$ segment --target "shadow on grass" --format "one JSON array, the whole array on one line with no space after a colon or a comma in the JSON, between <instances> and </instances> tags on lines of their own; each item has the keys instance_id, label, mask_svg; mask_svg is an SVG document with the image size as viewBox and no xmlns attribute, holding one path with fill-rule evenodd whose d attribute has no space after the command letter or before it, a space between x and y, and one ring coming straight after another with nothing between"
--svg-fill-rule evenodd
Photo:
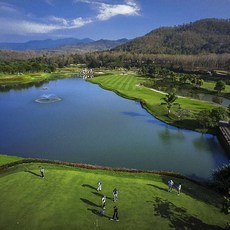
<instances>
[{"instance_id":1,"label":"shadow on grass","mask_svg":"<svg viewBox=\"0 0 230 230\"><path fill-rule=\"evenodd\" d=\"M98 192L92 192L93 194L100 197L101 199L104 195ZM113 200L113 198L109 197L106 196L106 199L111 200Z\"/></svg>"},{"instance_id":2,"label":"shadow on grass","mask_svg":"<svg viewBox=\"0 0 230 230\"><path fill-rule=\"evenodd\" d=\"M96 215L101 217L110 218L109 216L105 215L105 210L101 210L99 211L95 209L92 209L88 208L87 210L91 211L92 213Z\"/></svg>"},{"instance_id":3,"label":"shadow on grass","mask_svg":"<svg viewBox=\"0 0 230 230\"><path fill-rule=\"evenodd\" d=\"M92 186L88 184L82 184L82 187L88 187L89 188L97 191L97 188Z\"/></svg>"},{"instance_id":4,"label":"shadow on grass","mask_svg":"<svg viewBox=\"0 0 230 230\"><path fill-rule=\"evenodd\" d=\"M83 202L89 205L96 207L101 207L101 206L94 203L86 199L82 198L80 198L82 202Z\"/></svg>"},{"instance_id":5,"label":"shadow on grass","mask_svg":"<svg viewBox=\"0 0 230 230\"><path fill-rule=\"evenodd\" d=\"M188 182L184 180L179 178L175 178L174 183L174 185L173 190L176 191L176 185L177 187L178 183L181 183L182 185L181 193L183 194L184 193L189 196L190 196L195 199L206 203L209 204L213 205L218 208L221 208L221 202L222 202L215 193L214 194L210 188L210 193L207 194L208 189L207 187L203 187L194 183L188 183ZM163 176L162 177L163 182L167 185L168 184L168 180L172 179L171 177Z\"/></svg>"},{"instance_id":6,"label":"shadow on grass","mask_svg":"<svg viewBox=\"0 0 230 230\"><path fill-rule=\"evenodd\" d=\"M153 184L148 184L146 185L151 186L160 190L165 191L169 191L167 189L157 186Z\"/></svg>"},{"instance_id":7,"label":"shadow on grass","mask_svg":"<svg viewBox=\"0 0 230 230\"><path fill-rule=\"evenodd\" d=\"M155 216L156 216L167 219L170 221L169 228L174 228L178 230L190 229L199 230L218 230L222 229L222 228L216 225L210 225L205 223L201 220L194 216L192 216L188 214L186 209L184 208L178 207L173 204L174 203L167 201L169 200L164 200L158 197L153 201L152 200ZM149 202L151 201L146 201Z\"/></svg>"},{"instance_id":8,"label":"shadow on grass","mask_svg":"<svg viewBox=\"0 0 230 230\"><path fill-rule=\"evenodd\" d=\"M98 192L92 192L93 194L102 198L104 195Z\"/></svg>"},{"instance_id":9,"label":"shadow on grass","mask_svg":"<svg viewBox=\"0 0 230 230\"><path fill-rule=\"evenodd\" d=\"M39 174L29 170L25 170L25 172L26 172L39 177L43 177Z\"/></svg>"}]
</instances>

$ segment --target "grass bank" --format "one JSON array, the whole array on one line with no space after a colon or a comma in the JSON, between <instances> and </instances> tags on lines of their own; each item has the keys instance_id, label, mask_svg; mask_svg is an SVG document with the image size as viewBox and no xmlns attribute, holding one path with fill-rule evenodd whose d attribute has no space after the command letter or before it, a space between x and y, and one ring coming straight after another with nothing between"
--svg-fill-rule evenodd
<instances>
[{"instance_id":1,"label":"grass bank","mask_svg":"<svg viewBox=\"0 0 230 230\"><path fill-rule=\"evenodd\" d=\"M54 72L50 73L40 72L34 73L6 74L0 74L0 86L3 87L8 87L18 85L26 85L32 83L36 83L43 82L47 80L59 79L71 77L76 75L81 70L82 66L80 65L71 65L73 66L62 68L56 68L58 69Z\"/></svg>"},{"instance_id":2,"label":"grass bank","mask_svg":"<svg viewBox=\"0 0 230 230\"><path fill-rule=\"evenodd\" d=\"M5 230L12 229L106 229L147 229L195 229L209 230L212 229L222 229L225 225L229 217L221 212L222 197L218 194L202 186L185 179L180 179L162 175L142 173L117 172L105 170L92 170L45 163L43 165L45 168L45 179L40 177L39 169L40 163L27 163L0 170L0 177L1 181L0 188L0 200L1 204L0 209L0 228ZM112 216L114 203L112 199L112 191L116 187L119 191L118 201L116 204L119 209L120 222L110 221L108 218ZM170 193L167 190L167 181L172 178L177 183L182 182L182 193L178 196L175 189ZM102 194L107 196L105 216L100 216ZM102 192L97 192L96 185L98 180L102 180ZM0 163L5 162L6 157L0 155ZM10 163L12 161L11 157L7 157Z\"/></svg>"},{"instance_id":3,"label":"grass bank","mask_svg":"<svg viewBox=\"0 0 230 230\"><path fill-rule=\"evenodd\" d=\"M177 127L189 129L193 130L202 131L196 120L196 114L205 109L211 109L216 106L206 102L188 98L184 98L180 97L177 101L181 106L181 107L187 114L179 119L178 116L178 111L176 111L176 108L172 108L171 116L169 118L167 115L167 110L166 106L161 105L162 100L160 99L165 96L160 93L140 85L140 83L143 83L146 79L137 75L132 72L123 73L120 71L106 72L102 75L88 80L91 82L97 84L106 89L111 90L124 97L140 101L145 109L157 118L167 123Z\"/></svg>"}]
</instances>

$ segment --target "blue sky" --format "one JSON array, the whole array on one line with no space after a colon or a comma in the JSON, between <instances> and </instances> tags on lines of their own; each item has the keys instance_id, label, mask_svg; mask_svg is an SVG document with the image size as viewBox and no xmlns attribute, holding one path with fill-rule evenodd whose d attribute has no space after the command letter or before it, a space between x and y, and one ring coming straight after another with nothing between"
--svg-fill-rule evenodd
<instances>
[{"instance_id":1,"label":"blue sky","mask_svg":"<svg viewBox=\"0 0 230 230\"><path fill-rule=\"evenodd\" d=\"M98 0L94 1L90 0L0 0L0 42L24 42L30 40L39 40L48 38L55 39L70 37L81 38L90 38L95 40L102 39L109 39L113 40L123 38L129 39L144 35L154 29L164 26L173 26L191 22L205 18L219 18L230 19L230 0Z\"/></svg>"}]
</instances>

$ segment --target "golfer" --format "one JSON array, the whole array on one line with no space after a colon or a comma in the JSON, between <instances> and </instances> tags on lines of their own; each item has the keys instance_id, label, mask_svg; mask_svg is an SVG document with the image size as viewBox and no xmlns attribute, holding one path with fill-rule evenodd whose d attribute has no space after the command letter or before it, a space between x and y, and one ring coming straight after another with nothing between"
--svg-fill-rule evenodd
<instances>
[{"instance_id":1,"label":"golfer","mask_svg":"<svg viewBox=\"0 0 230 230\"><path fill-rule=\"evenodd\" d=\"M107 196L103 196L102 199L102 208L105 209L106 197Z\"/></svg>"},{"instance_id":2,"label":"golfer","mask_svg":"<svg viewBox=\"0 0 230 230\"><path fill-rule=\"evenodd\" d=\"M113 191L114 200L112 201L116 202L118 198L118 190L115 188Z\"/></svg>"},{"instance_id":3,"label":"golfer","mask_svg":"<svg viewBox=\"0 0 230 230\"><path fill-rule=\"evenodd\" d=\"M119 221L118 213L118 209L115 205L114 207L114 211L113 216L110 220L114 220Z\"/></svg>"},{"instance_id":4,"label":"golfer","mask_svg":"<svg viewBox=\"0 0 230 230\"><path fill-rule=\"evenodd\" d=\"M180 182L177 187L178 196L180 194L182 185L181 184Z\"/></svg>"},{"instance_id":5,"label":"golfer","mask_svg":"<svg viewBox=\"0 0 230 230\"><path fill-rule=\"evenodd\" d=\"M102 187L102 182L100 181L98 181L97 186L98 184L97 191L101 191Z\"/></svg>"},{"instance_id":6,"label":"golfer","mask_svg":"<svg viewBox=\"0 0 230 230\"><path fill-rule=\"evenodd\" d=\"M168 192L171 192L173 187L174 182L172 181L174 180L169 180L168 183Z\"/></svg>"},{"instance_id":7,"label":"golfer","mask_svg":"<svg viewBox=\"0 0 230 230\"><path fill-rule=\"evenodd\" d=\"M45 171L43 166L40 166L40 169L41 177L44 178L44 171Z\"/></svg>"}]
</instances>

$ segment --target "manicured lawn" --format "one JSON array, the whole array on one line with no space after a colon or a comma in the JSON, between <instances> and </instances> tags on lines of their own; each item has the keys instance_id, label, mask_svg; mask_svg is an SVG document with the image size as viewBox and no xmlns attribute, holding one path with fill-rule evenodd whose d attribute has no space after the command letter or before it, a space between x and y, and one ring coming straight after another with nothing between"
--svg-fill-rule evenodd
<instances>
[{"instance_id":1,"label":"manicured lawn","mask_svg":"<svg viewBox=\"0 0 230 230\"><path fill-rule=\"evenodd\" d=\"M208 81L210 82L204 82L204 85L203 83L202 88L208 89L208 90L216 92L214 89L214 88L216 84L216 82L212 82ZM230 85L225 85L225 90L222 91L223 95L225 93L230 93Z\"/></svg>"},{"instance_id":2,"label":"manicured lawn","mask_svg":"<svg viewBox=\"0 0 230 230\"><path fill-rule=\"evenodd\" d=\"M43 80L57 79L70 77L74 75L79 72L82 68L82 66L78 65L72 65L72 66L64 68L58 68L55 72L49 73L40 72L36 73L25 73L20 75L14 74L6 74L0 73L0 87L1 85L8 86L18 84L26 84L30 83L35 82L35 83L45 81Z\"/></svg>"},{"instance_id":3,"label":"manicured lawn","mask_svg":"<svg viewBox=\"0 0 230 230\"><path fill-rule=\"evenodd\" d=\"M177 183L182 182L182 192L178 197L175 188L171 194L167 190L167 181L171 178L164 176L154 174L136 173L127 173L97 170L92 170L68 167L49 164L42 164L45 168L45 178L40 178L39 167L40 163L29 163L15 166L9 169L0 171L0 204L0 229L8 230L17 229L32 229L34 230L59 229L125 229L129 230L141 229L145 230L150 229L203 229L201 230L219 229L224 226L229 219L220 209L222 200L221 196L211 191L204 187L183 179L172 178ZM116 204L119 209L120 222L109 220L113 213L113 209L114 203L112 199L112 191L115 187L119 190L118 201ZM101 210L101 200L102 194L107 196L106 209L105 211L106 217L102 217L98 214ZM102 192L97 192L96 188L98 180L102 180Z\"/></svg>"},{"instance_id":4,"label":"manicured lawn","mask_svg":"<svg viewBox=\"0 0 230 230\"><path fill-rule=\"evenodd\" d=\"M23 159L23 158L15 156L12 156L0 154L0 165L2 165L13 162Z\"/></svg>"},{"instance_id":5,"label":"manicured lawn","mask_svg":"<svg viewBox=\"0 0 230 230\"><path fill-rule=\"evenodd\" d=\"M146 79L140 76L128 72L124 74L120 71L121 72L104 74L103 76L99 76L89 80L89 81L93 83L100 84L103 88L107 89L112 90L125 97L138 100L142 102L143 106L152 114L159 119L173 125L185 128L193 129L198 130L197 122L195 116L199 111L206 109L210 109L214 108L214 105L201 101L193 99L187 98L179 98L176 102L180 103L182 109L187 110L188 115L180 120L179 119L176 114L175 108L172 108L172 116L168 117L167 114L167 110L166 106L161 105L162 100L160 99L165 96L162 94L140 85Z\"/></svg>"}]
</instances>

